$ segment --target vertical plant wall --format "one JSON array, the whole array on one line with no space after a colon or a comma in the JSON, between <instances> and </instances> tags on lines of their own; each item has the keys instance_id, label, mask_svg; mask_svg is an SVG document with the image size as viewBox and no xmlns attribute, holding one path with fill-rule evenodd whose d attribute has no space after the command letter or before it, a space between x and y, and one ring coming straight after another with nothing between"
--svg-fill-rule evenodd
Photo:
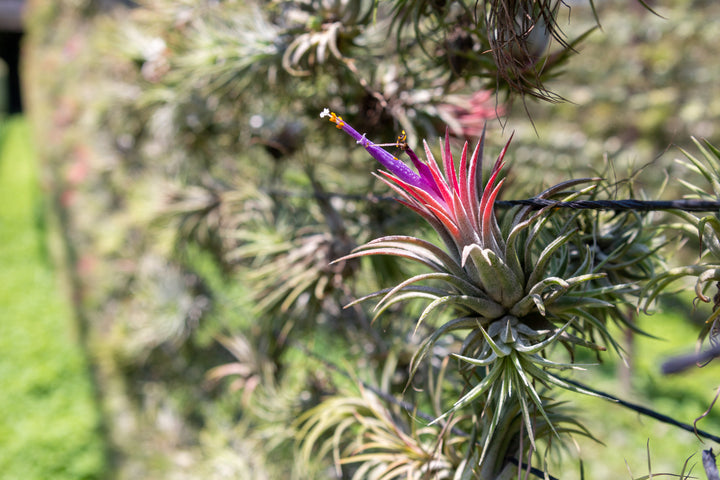
<instances>
[{"instance_id":1,"label":"vertical plant wall","mask_svg":"<svg viewBox=\"0 0 720 480\"><path fill-rule=\"evenodd\" d=\"M717 121L720 109L710 80L720 67L684 51L689 46L708 52L714 38L670 29L673 16L688 30L713 4L689 13L680 1L663 7L664 21L644 3L569 6L554 1L247 1L233 2L149 1L131 5L89 2L30 2L25 71L29 108L65 245L64 255L87 345L93 356L117 459L117 477L358 478L515 478L519 475L554 475L550 460L577 436L593 436L572 406L577 395L602 395L574 381L574 370L628 356L627 334L644 335L636 322L636 311L656 309L656 300L690 277L697 279L696 297L712 304L717 276L717 210L687 213L679 203L665 213L608 207L573 210L552 202L608 202L645 197L679 199L687 193L714 202L718 183ZM662 155L672 141L688 146L686 166L670 164ZM701 336L715 342L715 315L709 306ZM668 48L653 48L653 41L672 35ZM683 176L683 184L665 181L663 172ZM692 134L710 138L692 145ZM563 461L578 460L570 448Z\"/></svg>"}]
</instances>

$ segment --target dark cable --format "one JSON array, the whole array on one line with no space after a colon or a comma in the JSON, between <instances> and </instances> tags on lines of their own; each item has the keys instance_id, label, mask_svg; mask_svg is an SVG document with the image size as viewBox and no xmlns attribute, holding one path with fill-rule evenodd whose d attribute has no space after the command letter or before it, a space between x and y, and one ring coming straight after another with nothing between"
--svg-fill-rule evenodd
<instances>
[{"instance_id":1,"label":"dark cable","mask_svg":"<svg viewBox=\"0 0 720 480\"><path fill-rule=\"evenodd\" d=\"M620 200L578 200L565 202L546 199L532 198L533 199L521 200L497 201L498 206L510 207L519 205L528 206L534 209L540 209L549 207L554 208L585 209L621 211L627 210L642 211L681 210L689 212L707 212L720 210L720 202L705 200L686 200L652 201L630 199Z\"/></svg>"},{"instance_id":2,"label":"dark cable","mask_svg":"<svg viewBox=\"0 0 720 480\"><path fill-rule=\"evenodd\" d=\"M720 211L720 201L691 199L681 200L640 200L634 199L612 200L583 200L561 201L539 198L532 198L521 200L499 200L495 202L496 206L507 208L518 206L528 206L535 210L546 208L588 209L595 210L625 211L629 210L636 211L655 211L678 210L689 212L713 212ZM398 200L392 196L381 196L370 194L348 194L328 192L318 192L314 193L279 190L270 190L265 193L277 196L307 198L340 198L357 201L366 201L374 203Z\"/></svg>"},{"instance_id":3,"label":"dark cable","mask_svg":"<svg viewBox=\"0 0 720 480\"><path fill-rule=\"evenodd\" d=\"M678 421L671 417L661 414L641 405L628 402L607 393L596 390L581 383L564 377L555 376L556 378L597 395L605 399L616 403L643 415L648 416L664 423L670 424L697 435L714 441L720 444L720 437L705 431L695 428L691 425Z\"/></svg>"},{"instance_id":4,"label":"dark cable","mask_svg":"<svg viewBox=\"0 0 720 480\"><path fill-rule=\"evenodd\" d=\"M530 473L540 478L552 480L560 480L555 477L549 474L545 477L545 472L535 467L530 466ZM525 464L512 457L508 457L505 459L514 465L518 466L521 471L527 469L528 466Z\"/></svg>"}]
</instances>

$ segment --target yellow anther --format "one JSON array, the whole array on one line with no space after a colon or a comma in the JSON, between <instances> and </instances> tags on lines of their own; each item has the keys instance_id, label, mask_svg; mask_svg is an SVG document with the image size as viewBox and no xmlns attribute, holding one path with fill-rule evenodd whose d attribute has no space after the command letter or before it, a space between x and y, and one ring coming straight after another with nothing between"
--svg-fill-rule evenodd
<instances>
[{"instance_id":1,"label":"yellow anther","mask_svg":"<svg viewBox=\"0 0 720 480\"><path fill-rule=\"evenodd\" d=\"M342 129L344 122L342 118L334 113L335 112L331 112L330 117L330 121L334 122L336 125L337 129Z\"/></svg>"},{"instance_id":2,"label":"yellow anther","mask_svg":"<svg viewBox=\"0 0 720 480\"><path fill-rule=\"evenodd\" d=\"M408 147L407 143L407 135L405 131L406 130L402 130L400 135L398 137L396 144L397 147L405 151Z\"/></svg>"},{"instance_id":3,"label":"yellow anther","mask_svg":"<svg viewBox=\"0 0 720 480\"><path fill-rule=\"evenodd\" d=\"M321 117L322 118L327 116L331 122L335 123L338 129L342 129L343 125L344 127L344 122L342 118L335 113L330 111L327 108L322 111L320 115Z\"/></svg>"},{"instance_id":4,"label":"yellow anther","mask_svg":"<svg viewBox=\"0 0 720 480\"><path fill-rule=\"evenodd\" d=\"M375 146L380 147L394 147L399 148L404 151L405 151L409 148L406 142L407 138L406 132L403 129L402 132L394 143L383 143L375 144Z\"/></svg>"},{"instance_id":5,"label":"yellow anther","mask_svg":"<svg viewBox=\"0 0 720 480\"><path fill-rule=\"evenodd\" d=\"M406 143L407 137L405 130L403 130L402 129L400 137L399 135L398 138L397 142L398 146L400 146Z\"/></svg>"}]
</instances>

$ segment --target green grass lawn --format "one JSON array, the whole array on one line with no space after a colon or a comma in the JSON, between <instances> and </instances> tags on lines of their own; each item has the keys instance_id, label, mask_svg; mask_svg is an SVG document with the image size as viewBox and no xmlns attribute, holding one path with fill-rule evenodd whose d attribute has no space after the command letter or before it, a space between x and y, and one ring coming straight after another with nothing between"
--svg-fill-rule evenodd
<instances>
[{"instance_id":1,"label":"green grass lawn","mask_svg":"<svg viewBox=\"0 0 720 480\"><path fill-rule=\"evenodd\" d=\"M67 291L60 283L60 277L47 253L41 192L38 187L36 159L30 146L29 128L23 118L15 117L0 124L0 479L87 479L102 478L105 467L104 444L98 428L100 416L94 397L87 363L74 331L74 318Z\"/></svg>"}]
</instances>

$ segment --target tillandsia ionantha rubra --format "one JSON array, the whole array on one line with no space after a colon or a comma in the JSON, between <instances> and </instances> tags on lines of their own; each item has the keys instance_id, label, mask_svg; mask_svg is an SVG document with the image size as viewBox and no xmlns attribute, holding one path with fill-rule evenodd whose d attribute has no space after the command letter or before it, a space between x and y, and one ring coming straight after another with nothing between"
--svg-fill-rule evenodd
<instances>
[{"instance_id":1,"label":"tillandsia ionantha rubra","mask_svg":"<svg viewBox=\"0 0 720 480\"><path fill-rule=\"evenodd\" d=\"M432 272L416 275L387 290L379 291L357 301L381 297L376 309L379 314L395 303L413 298L431 299L418 319L417 326L441 306L456 306L459 316L440 325L424 340L413 361L413 374L424 356L430 355L437 340L446 335L461 336L462 348L456 355L469 383L464 394L437 421L441 421L452 412L470 408L485 424L478 439L483 447L478 462L488 475L502 467L507 452L495 451L497 436L510 434L506 427L518 411L531 443L535 447L535 433L561 432L556 416L546 411L551 399L541 397L537 388L557 386L577 391L549 370L575 368L574 364L553 362L546 357L550 347L559 341L572 351L577 344L599 349L585 338L578 320L590 319L594 324L615 306L604 299L608 289L593 290L585 286L603 274L595 273L590 251L581 252L587 259L569 270L568 258L578 256L571 241L576 230L571 228L555 230L548 235L550 209L533 213L529 207L520 207L501 230L494 208L503 180L499 178L509 143L505 145L484 184L482 180L483 137L470 156L465 142L457 171L447 134L441 148L443 174L426 142L424 146L428 163L422 162L408 146L398 143L411 160L415 170L355 130L339 116L326 109L321 114L351 136L388 170L380 178L401 197L400 201L427 220L444 241L445 249L425 240L409 236L385 236L358 247L348 258L379 254L405 257L425 265ZM596 179L580 179L564 182L543 192L536 197L569 200L592 190L594 185L568 194L568 188Z\"/></svg>"}]
</instances>

